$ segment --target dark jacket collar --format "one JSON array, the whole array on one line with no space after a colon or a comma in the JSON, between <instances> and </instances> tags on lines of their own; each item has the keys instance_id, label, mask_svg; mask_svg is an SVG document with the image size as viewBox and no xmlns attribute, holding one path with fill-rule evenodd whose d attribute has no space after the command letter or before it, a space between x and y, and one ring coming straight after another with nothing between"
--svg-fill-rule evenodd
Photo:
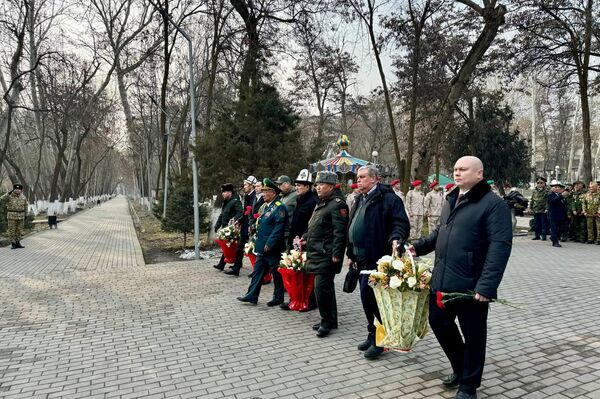
<instances>
[{"instance_id":1,"label":"dark jacket collar","mask_svg":"<svg viewBox=\"0 0 600 399\"><path fill-rule=\"evenodd\" d=\"M485 180L481 180L481 181L471 188L465 195L466 199L470 202L478 202L486 194L491 190L490 186ZM449 195L448 193L447 199L453 203L455 203L460 191L457 187Z\"/></svg>"}]
</instances>

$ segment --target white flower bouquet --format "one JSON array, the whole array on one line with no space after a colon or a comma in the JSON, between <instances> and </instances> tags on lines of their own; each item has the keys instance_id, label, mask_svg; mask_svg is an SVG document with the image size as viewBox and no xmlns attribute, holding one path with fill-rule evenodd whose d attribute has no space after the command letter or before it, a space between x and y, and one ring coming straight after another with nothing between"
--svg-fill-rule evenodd
<instances>
[{"instance_id":1,"label":"white flower bouquet","mask_svg":"<svg viewBox=\"0 0 600 399\"><path fill-rule=\"evenodd\" d=\"M402 257L384 256L377 263L377 270L367 271L369 275L369 283L373 288L379 309L385 334L383 338L377 341L378 346L405 352L410 351L426 334L428 330L429 295L432 263L431 259L414 259L408 250Z\"/></svg>"},{"instance_id":2,"label":"white flower bouquet","mask_svg":"<svg viewBox=\"0 0 600 399\"><path fill-rule=\"evenodd\" d=\"M293 249L288 252L290 253L283 252L280 261L279 268L289 269L293 269L295 271L302 271L305 269L306 259L306 254L297 249Z\"/></svg>"},{"instance_id":3,"label":"white flower bouquet","mask_svg":"<svg viewBox=\"0 0 600 399\"><path fill-rule=\"evenodd\" d=\"M216 235L218 240L225 241L227 246L231 246L232 242L236 242L239 240L240 232L233 223L229 225L225 227L223 227L217 231Z\"/></svg>"}]
</instances>

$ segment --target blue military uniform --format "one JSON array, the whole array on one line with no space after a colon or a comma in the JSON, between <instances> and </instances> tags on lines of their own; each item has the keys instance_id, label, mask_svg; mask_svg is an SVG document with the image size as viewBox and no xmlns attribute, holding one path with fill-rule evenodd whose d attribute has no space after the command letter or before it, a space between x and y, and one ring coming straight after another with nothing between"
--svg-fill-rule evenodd
<instances>
[{"instance_id":1,"label":"blue military uniform","mask_svg":"<svg viewBox=\"0 0 600 399\"><path fill-rule=\"evenodd\" d=\"M281 304L283 302L284 292L283 282L281 276L276 269L280 259L281 253L285 251L285 233L288 223L288 214L286 205L277 196L272 202L263 204L259 211L259 215L255 226L256 230L255 249L254 251L257 256L251 283L245 296L238 299L244 302L248 302L256 304L261 290L263 276L272 269L274 285L274 290L273 299L269 303L270 306Z\"/></svg>"}]
</instances>

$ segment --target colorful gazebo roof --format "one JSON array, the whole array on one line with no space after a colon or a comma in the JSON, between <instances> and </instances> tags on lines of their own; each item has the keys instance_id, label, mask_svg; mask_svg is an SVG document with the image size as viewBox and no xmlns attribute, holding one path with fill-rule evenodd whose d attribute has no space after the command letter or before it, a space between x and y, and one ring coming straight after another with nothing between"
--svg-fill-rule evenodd
<instances>
[{"instance_id":1,"label":"colorful gazebo roof","mask_svg":"<svg viewBox=\"0 0 600 399\"><path fill-rule=\"evenodd\" d=\"M348 153L346 149L350 146L350 141L346 135L342 135L342 137L337 141L337 145L341 148L341 152L333 157L319 162L325 167L327 171L338 173L356 173L361 166L369 164L369 161L363 160L355 157Z\"/></svg>"}]
</instances>

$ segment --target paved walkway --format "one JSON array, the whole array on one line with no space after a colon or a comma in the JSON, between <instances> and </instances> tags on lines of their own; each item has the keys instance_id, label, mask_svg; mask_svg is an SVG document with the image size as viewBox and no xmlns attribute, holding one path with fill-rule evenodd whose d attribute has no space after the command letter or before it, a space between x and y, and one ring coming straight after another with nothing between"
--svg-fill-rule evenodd
<instances>
[{"instance_id":1,"label":"paved walkway","mask_svg":"<svg viewBox=\"0 0 600 399\"><path fill-rule=\"evenodd\" d=\"M318 320L317 312L299 313L265 307L273 287L267 286L257 307L241 304L234 298L246 291L248 268L239 279L218 273L210 265L215 262L181 262L146 266L139 260L140 252L124 198L118 198L61 223L58 230L39 233L22 241L27 249L18 251L0 247L0 397L157 398L451 398L455 392L441 390L438 379L448 371L447 363L431 333L410 354L388 353L375 363L365 360L355 346L366 334L358 293L348 294L337 292L341 328L325 339L316 339L310 325ZM495 305L491 311L488 358L480 398L588 398L600 398L600 321L598 285L600 278L600 246L567 243L563 249L550 248L549 243L516 239L512 258L499 294L525 306L521 311Z\"/></svg>"}]
</instances>

